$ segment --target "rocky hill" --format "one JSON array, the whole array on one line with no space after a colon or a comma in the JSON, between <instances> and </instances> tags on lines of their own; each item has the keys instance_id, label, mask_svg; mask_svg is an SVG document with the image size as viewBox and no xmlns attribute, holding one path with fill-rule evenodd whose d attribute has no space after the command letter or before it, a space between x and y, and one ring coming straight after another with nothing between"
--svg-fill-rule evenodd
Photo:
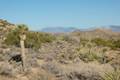
<instances>
[{"instance_id":1,"label":"rocky hill","mask_svg":"<svg viewBox=\"0 0 120 80\"><path fill-rule=\"evenodd\" d=\"M5 20L0 19L0 38L1 38L10 31L16 28L17 27L13 24Z\"/></svg>"},{"instance_id":2,"label":"rocky hill","mask_svg":"<svg viewBox=\"0 0 120 80\"><path fill-rule=\"evenodd\" d=\"M0 30L4 30L5 28L10 29L16 28L15 27L15 25L11 23L6 20L0 19Z\"/></svg>"},{"instance_id":3,"label":"rocky hill","mask_svg":"<svg viewBox=\"0 0 120 80\"><path fill-rule=\"evenodd\" d=\"M75 36L79 37L77 36L84 38L90 39L95 38L109 39L119 39L120 33L119 32L115 32L110 29L102 28L96 28L98 29L94 29L87 31L75 31L70 34L74 36Z\"/></svg>"},{"instance_id":4,"label":"rocky hill","mask_svg":"<svg viewBox=\"0 0 120 80\"><path fill-rule=\"evenodd\" d=\"M0 45L1 47L1 43L6 39L6 36L10 31L15 29L17 27L15 25L5 20L1 19L0 20Z\"/></svg>"}]
</instances>

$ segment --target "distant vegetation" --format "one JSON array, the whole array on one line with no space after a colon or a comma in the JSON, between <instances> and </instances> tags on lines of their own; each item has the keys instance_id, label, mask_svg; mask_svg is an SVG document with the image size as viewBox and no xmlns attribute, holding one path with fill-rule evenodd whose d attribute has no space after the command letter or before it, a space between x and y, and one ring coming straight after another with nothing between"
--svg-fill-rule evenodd
<instances>
[{"instance_id":1,"label":"distant vegetation","mask_svg":"<svg viewBox=\"0 0 120 80\"><path fill-rule=\"evenodd\" d=\"M55 38L53 35L45 33L37 32L35 32L29 31L27 26L23 24L22 25L18 25L16 29L11 31L12 32L9 32L6 36L5 44L9 45L13 45L19 47L19 41L20 43L19 39L20 41L19 37L19 33L20 34L22 30L24 30L27 37L26 42L25 40L25 44L26 48L40 48L41 44L42 43L51 42L56 39Z\"/></svg>"},{"instance_id":2,"label":"distant vegetation","mask_svg":"<svg viewBox=\"0 0 120 80\"><path fill-rule=\"evenodd\" d=\"M115 49L120 48L120 40L107 40L99 38L96 38L91 41L96 44L98 46L104 46L112 48L110 49Z\"/></svg>"}]
</instances>

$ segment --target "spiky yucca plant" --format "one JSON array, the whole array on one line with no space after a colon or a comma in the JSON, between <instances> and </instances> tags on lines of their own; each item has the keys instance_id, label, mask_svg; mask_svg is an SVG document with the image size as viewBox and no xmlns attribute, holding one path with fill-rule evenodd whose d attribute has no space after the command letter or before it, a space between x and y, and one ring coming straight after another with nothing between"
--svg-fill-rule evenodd
<instances>
[{"instance_id":1,"label":"spiky yucca plant","mask_svg":"<svg viewBox=\"0 0 120 80\"><path fill-rule=\"evenodd\" d=\"M104 75L103 80L120 80L120 69L118 70L116 70L110 73L105 73L105 77Z\"/></svg>"}]
</instances>

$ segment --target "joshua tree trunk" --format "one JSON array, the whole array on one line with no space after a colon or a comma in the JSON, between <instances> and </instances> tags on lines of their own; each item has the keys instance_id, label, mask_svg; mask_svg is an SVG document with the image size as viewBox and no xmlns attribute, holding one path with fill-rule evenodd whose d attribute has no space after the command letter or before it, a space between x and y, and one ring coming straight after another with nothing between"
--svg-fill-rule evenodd
<instances>
[{"instance_id":1,"label":"joshua tree trunk","mask_svg":"<svg viewBox=\"0 0 120 80\"><path fill-rule=\"evenodd\" d=\"M25 35L21 35L20 37L21 41L20 39L21 50L21 54L22 60L23 71L26 71L26 60L25 51L24 40L26 39Z\"/></svg>"}]
</instances>

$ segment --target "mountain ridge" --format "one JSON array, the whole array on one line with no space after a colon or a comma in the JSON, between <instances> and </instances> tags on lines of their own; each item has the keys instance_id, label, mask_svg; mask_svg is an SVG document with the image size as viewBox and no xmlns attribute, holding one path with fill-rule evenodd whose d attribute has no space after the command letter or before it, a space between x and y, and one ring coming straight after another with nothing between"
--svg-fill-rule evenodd
<instances>
[{"instance_id":1,"label":"mountain ridge","mask_svg":"<svg viewBox=\"0 0 120 80\"><path fill-rule=\"evenodd\" d=\"M84 29L71 27L54 27L44 28L41 30L39 31L46 32L50 32L57 33L61 33L64 32L62 33L67 32L82 31L91 31L99 29L102 30L110 30L114 32L120 32L120 26L116 26L112 25L113 26L105 27L95 27Z\"/></svg>"}]
</instances>

